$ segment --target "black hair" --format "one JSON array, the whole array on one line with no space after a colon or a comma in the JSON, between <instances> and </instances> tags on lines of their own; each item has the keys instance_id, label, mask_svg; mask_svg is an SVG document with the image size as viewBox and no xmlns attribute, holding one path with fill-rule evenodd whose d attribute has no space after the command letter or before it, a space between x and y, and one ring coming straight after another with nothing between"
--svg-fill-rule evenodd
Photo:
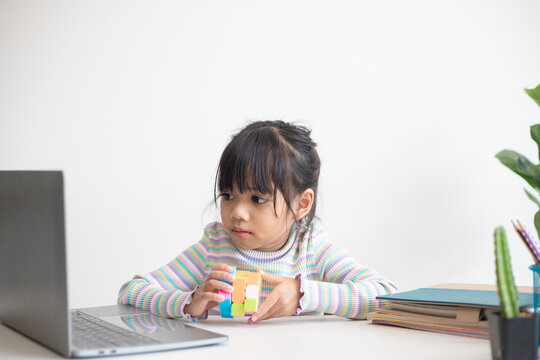
<instances>
[{"instance_id":1,"label":"black hair","mask_svg":"<svg viewBox=\"0 0 540 360\"><path fill-rule=\"evenodd\" d=\"M320 161L316 148L316 143L310 138L311 130L303 126L291 124L280 120L274 121L258 121L250 123L233 136L231 140L223 151L216 174L214 189L214 200L217 204L218 193L230 191L235 185L240 193L248 190L253 190L263 194L272 194L274 201L274 211L276 206L276 195L278 190L282 193L289 211L294 213L291 207L291 202L297 195L310 188L314 193L314 200L310 211L301 221L306 225L310 224L315 215L317 200L317 192L320 169Z\"/></svg>"}]
</instances>

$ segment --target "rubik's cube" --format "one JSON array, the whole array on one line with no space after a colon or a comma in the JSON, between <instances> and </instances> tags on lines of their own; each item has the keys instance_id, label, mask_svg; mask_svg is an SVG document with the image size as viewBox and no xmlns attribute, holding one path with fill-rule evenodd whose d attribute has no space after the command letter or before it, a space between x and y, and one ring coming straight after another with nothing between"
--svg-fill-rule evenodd
<instances>
[{"instance_id":1,"label":"rubik's cube","mask_svg":"<svg viewBox=\"0 0 540 360\"><path fill-rule=\"evenodd\" d=\"M262 282L261 275L257 272L252 272L236 271L236 267L232 266L233 270L232 274L236 277L232 283L225 281L234 287L232 294L219 289L219 294L223 296L225 300L219 303L221 317L226 318L233 318L233 316L241 316L250 315L256 312L258 308Z\"/></svg>"}]
</instances>

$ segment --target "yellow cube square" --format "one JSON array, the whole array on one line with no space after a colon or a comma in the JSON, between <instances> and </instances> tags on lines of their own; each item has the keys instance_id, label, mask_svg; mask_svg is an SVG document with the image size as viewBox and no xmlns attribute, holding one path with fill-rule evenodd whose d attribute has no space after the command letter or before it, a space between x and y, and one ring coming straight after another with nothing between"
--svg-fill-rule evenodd
<instances>
[{"instance_id":1,"label":"yellow cube square","mask_svg":"<svg viewBox=\"0 0 540 360\"><path fill-rule=\"evenodd\" d=\"M231 310L231 315L234 316L244 316L244 304L232 303Z\"/></svg>"}]
</instances>

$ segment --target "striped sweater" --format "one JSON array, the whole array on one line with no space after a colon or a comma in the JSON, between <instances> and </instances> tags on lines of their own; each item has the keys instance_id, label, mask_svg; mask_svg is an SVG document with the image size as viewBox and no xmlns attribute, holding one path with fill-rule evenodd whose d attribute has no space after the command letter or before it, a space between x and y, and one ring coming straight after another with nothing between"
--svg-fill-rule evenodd
<instances>
[{"instance_id":1,"label":"striped sweater","mask_svg":"<svg viewBox=\"0 0 540 360\"><path fill-rule=\"evenodd\" d=\"M194 292L206 278L214 264L221 263L236 266L239 271L254 271L258 269L300 280L302 293L297 314L318 313L327 313L354 319L363 319L370 312L382 304L374 298L378 295L391 293L397 290L395 285L372 269L358 264L343 248L333 243L316 220L308 226L295 226L286 244L279 250L271 252L264 252L236 247L228 235L222 223L216 222L206 225L202 239L187 249L166 265L145 275L137 275L121 287L118 298L119 303L132 305L165 317L191 319L190 315L183 312L184 306L190 303ZM273 289L273 284L263 280L261 295L261 302L267 298ZM219 314L219 306L204 314Z\"/></svg>"}]
</instances>

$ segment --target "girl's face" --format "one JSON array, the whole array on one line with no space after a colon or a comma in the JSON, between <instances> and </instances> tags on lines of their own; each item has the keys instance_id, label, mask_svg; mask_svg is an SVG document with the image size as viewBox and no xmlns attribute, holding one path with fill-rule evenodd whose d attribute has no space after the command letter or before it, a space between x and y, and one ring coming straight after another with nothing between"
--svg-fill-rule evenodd
<instances>
[{"instance_id":1,"label":"girl's face","mask_svg":"<svg viewBox=\"0 0 540 360\"><path fill-rule=\"evenodd\" d=\"M235 188L222 193L220 203L222 221L231 239L238 246L244 248L267 252L278 250L284 246L289 236L292 225L294 221L294 216L287 208L285 201L281 193L277 191L276 206L275 211L273 197L270 195L264 195L251 190L244 191L242 194ZM291 204L294 210L294 204Z\"/></svg>"}]
</instances>

